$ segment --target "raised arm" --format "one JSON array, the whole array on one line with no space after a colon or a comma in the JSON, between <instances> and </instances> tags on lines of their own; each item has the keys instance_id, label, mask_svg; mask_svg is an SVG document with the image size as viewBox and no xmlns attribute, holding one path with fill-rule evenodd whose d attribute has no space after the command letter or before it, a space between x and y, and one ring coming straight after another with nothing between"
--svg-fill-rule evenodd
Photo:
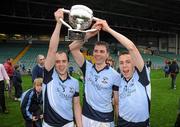
<instances>
[{"instance_id":1,"label":"raised arm","mask_svg":"<svg viewBox=\"0 0 180 127\"><path fill-rule=\"evenodd\" d=\"M69 46L69 48L76 62L79 66L79 67L83 67L82 66L84 62L84 57L82 53L81 54L80 49L84 43L84 41L76 41L72 42ZM98 35L96 34L100 31L101 27L98 25L96 25L94 24L91 29L96 29L98 30L94 32L90 32L86 33L86 36L85 37L87 40L96 35Z\"/></svg>"},{"instance_id":2,"label":"raised arm","mask_svg":"<svg viewBox=\"0 0 180 127\"><path fill-rule=\"evenodd\" d=\"M83 41L73 41L69 46L69 48L72 54L74 59L78 65L79 67L83 67L82 66L84 62L84 57L82 53L80 51L81 48L84 43Z\"/></svg>"},{"instance_id":3,"label":"raised arm","mask_svg":"<svg viewBox=\"0 0 180 127\"><path fill-rule=\"evenodd\" d=\"M63 11L60 9L58 9L54 14L56 21L57 22L53 33L51 37L48 51L46 60L45 61L45 66L46 70L50 71L53 67L55 63L55 58L59 43L60 30L62 25L62 24L59 19L62 18L63 18Z\"/></svg>"},{"instance_id":4,"label":"raised arm","mask_svg":"<svg viewBox=\"0 0 180 127\"><path fill-rule=\"evenodd\" d=\"M138 69L141 72L144 66L144 62L142 57L136 46L135 46L133 42L123 35L117 32L111 28L109 26L106 21L107 20L100 20L95 23L98 25L102 25L102 30L103 30L109 33L119 41L119 43L123 45L129 52L132 58L135 65Z\"/></svg>"}]
</instances>

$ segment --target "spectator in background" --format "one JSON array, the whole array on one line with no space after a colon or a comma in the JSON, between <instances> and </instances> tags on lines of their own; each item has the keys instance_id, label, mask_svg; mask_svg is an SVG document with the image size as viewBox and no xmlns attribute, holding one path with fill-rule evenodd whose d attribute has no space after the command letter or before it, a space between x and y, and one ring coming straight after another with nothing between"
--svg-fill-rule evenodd
<instances>
[{"instance_id":1,"label":"spectator in background","mask_svg":"<svg viewBox=\"0 0 180 127\"><path fill-rule=\"evenodd\" d=\"M4 92L5 84L4 80L6 80L6 83L9 84L9 77L3 65L1 63L0 66L0 105L2 109L3 114L4 113L8 113L8 110L6 108L5 101L5 97Z\"/></svg>"},{"instance_id":2,"label":"spectator in background","mask_svg":"<svg viewBox=\"0 0 180 127\"><path fill-rule=\"evenodd\" d=\"M26 68L24 63L22 63L22 71L25 72L26 72Z\"/></svg>"},{"instance_id":3,"label":"spectator in background","mask_svg":"<svg viewBox=\"0 0 180 127\"><path fill-rule=\"evenodd\" d=\"M170 60L169 62L165 62L165 65L163 71L164 69L165 77L169 77L169 67L171 63L170 64Z\"/></svg>"},{"instance_id":4,"label":"spectator in background","mask_svg":"<svg viewBox=\"0 0 180 127\"><path fill-rule=\"evenodd\" d=\"M180 113L178 113L175 124L175 127L180 127Z\"/></svg>"},{"instance_id":5,"label":"spectator in background","mask_svg":"<svg viewBox=\"0 0 180 127\"><path fill-rule=\"evenodd\" d=\"M42 120L43 116L42 107L43 102L42 99L42 85L43 79L41 78L37 78L35 79L34 80L34 88L32 88L23 93L21 100L21 110L23 117L25 121L25 127L42 127Z\"/></svg>"},{"instance_id":6,"label":"spectator in background","mask_svg":"<svg viewBox=\"0 0 180 127\"><path fill-rule=\"evenodd\" d=\"M69 73L72 77L72 73L74 72L74 70L73 66L70 66L69 69Z\"/></svg>"},{"instance_id":7,"label":"spectator in background","mask_svg":"<svg viewBox=\"0 0 180 127\"><path fill-rule=\"evenodd\" d=\"M171 64L169 68L169 72L172 80L171 84L171 88L174 89L176 89L176 79L177 75L179 72L179 67L176 61L176 59L174 59Z\"/></svg>"},{"instance_id":8,"label":"spectator in background","mask_svg":"<svg viewBox=\"0 0 180 127\"><path fill-rule=\"evenodd\" d=\"M13 84L15 88L15 98L14 99L15 101L20 100L20 99L22 92L22 87L21 82L22 84L22 78L21 77L19 65L15 65L14 68L15 69L13 75Z\"/></svg>"},{"instance_id":9,"label":"spectator in background","mask_svg":"<svg viewBox=\"0 0 180 127\"><path fill-rule=\"evenodd\" d=\"M26 68L24 63L23 62L19 62L20 72L22 71L24 74L26 72Z\"/></svg>"},{"instance_id":10,"label":"spectator in background","mask_svg":"<svg viewBox=\"0 0 180 127\"><path fill-rule=\"evenodd\" d=\"M29 69L27 71L28 75L32 76L32 73L31 68L27 68Z\"/></svg>"},{"instance_id":11,"label":"spectator in background","mask_svg":"<svg viewBox=\"0 0 180 127\"><path fill-rule=\"evenodd\" d=\"M106 60L106 64L111 67L114 68L114 61L110 55Z\"/></svg>"},{"instance_id":12,"label":"spectator in background","mask_svg":"<svg viewBox=\"0 0 180 127\"><path fill-rule=\"evenodd\" d=\"M152 62L149 57L146 63L146 65L150 72L151 68Z\"/></svg>"},{"instance_id":13,"label":"spectator in background","mask_svg":"<svg viewBox=\"0 0 180 127\"><path fill-rule=\"evenodd\" d=\"M34 66L32 70L32 82L33 82L35 78L43 78L43 74L44 68L45 59L44 55L40 54L37 56L37 65Z\"/></svg>"},{"instance_id":14,"label":"spectator in background","mask_svg":"<svg viewBox=\"0 0 180 127\"><path fill-rule=\"evenodd\" d=\"M12 58L8 58L4 64L5 69L10 79L10 84L9 82L8 89L9 97L13 99L12 93L13 81L12 82L13 78L13 74L14 70L13 63L12 65L13 59Z\"/></svg>"},{"instance_id":15,"label":"spectator in background","mask_svg":"<svg viewBox=\"0 0 180 127\"><path fill-rule=\"evenodd\" d=\"M180 127L180 98L179 100L179 104L178 111L176 119L175 126L173 127Z\"/></svg>"}]
</instances>

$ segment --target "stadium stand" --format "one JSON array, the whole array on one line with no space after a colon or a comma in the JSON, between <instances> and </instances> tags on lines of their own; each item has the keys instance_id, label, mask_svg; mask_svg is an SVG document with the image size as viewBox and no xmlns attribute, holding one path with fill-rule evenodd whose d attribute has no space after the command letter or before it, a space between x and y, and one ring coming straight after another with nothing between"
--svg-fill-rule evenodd
<instances>
[{"instance_id":1,"label":"stadium stand","mask_svg":"<svg viewBox=\"0 0 180 127\"><path fill-rule=\"evenodd\" d=\"M176 58L178 62L179 60L180 62L180 55L176 55L175 53L171 53L168 52L164 53L160 53L159 55L163 57L168 59L172 59Z\"/></svg>"},{"instance_id":2,"label":"stadium stand","mask_svg":"<svg viewBox=\"0 0 180 127\"><path fill-rule=\"evenodd\" d=\"M27 44L25 43L0 43L0 63L4 63L4 62L7 58L11 58L15 59L18 54L22 51Z\"/></svg>"},{"instance_id":3,"label":"stadium stand","mask_svg":"<svg viewBox=\"0 0 180 127\"><path fill-rule=\"evenodd\" d=\"M147 54L141 54L145 62L149 59L152 61L152 68L154 69L158 69L164 67L164 60L166 59L160 56Z\"/></svg>"},{"instance_id":4,"label":"stadium stand","mask_svg":"<svg viewBox=\"0 0 180 127\"><path fill-rule=\"evenodd\" d=\"M32 69L32 68L36 63L36 58L38 54L42 54L46 56L47 55L48 45L49 44L31 44L31 47L30 48L26 53L20 60L19 62L25 64L26 69ZM70 62L70 66L73 66L74 67L74 71L75 70L79 69L77 65L76 65L74 60L71 55L72 54L69 54ZM59 46L58 51L65 51L67 52L68 50L67 45L65 45L61 46L63 45Z\"/></svg>"},{"instance_id":5,"label":"stadium stand","mask_svg":"<svg viewBox=\"0 0 180 127\"><path fill-rule=\"evenodd\" d=\"M48 47L48 45L46 44L31 44L31 47L30 48L26 53L20 60L21 63L24 63L27 69L30 68L32 68L36 63L36 58L38 54L41 54L46 55Z\"/></svg>"},{"instance_id":6,"label":"stadium stand","mask_svg":"<svg viewBox=\"0 0 180 127\"><path fill-rule=\"evenodd\" d=\"M31 69L36 63L36 58L38 54L42 54L46 56L46 55L48 48L48 43L43 43L43 44L39 42L40 43L36 43L30 44L31 46L27 52L26 52L22 58L17 62L22 63L25 65L26 69ZM3 63L7 58L11 57L15 59L18 55L27 45L26 41L25 43L21 42L22 43L0 43L0 62ZM164 60L167 59L171 59L175 58L180 61L180 55L178 55L171 53L167 52L163 52L158 54L150 55L152 54L144 53L142 50L141 52L142 56L144 60L145 61L146 61L150 58L152 62L152 68L156 69L161 68L164 66ZM118 68L118 54L125 50L124 48L120 47L110 46L110 54L115 61L115 68ZM79 71L79 67L76 64L71 54L69 54L70 62L70 66L73 66L75 71ZM68 51L68 46L67 42L61 42L59 47L58 50ZM88 48L88 53L92 54L93 49L93 45L91 44L86 44L84 48L86 51Z\"/></svg>"}]
</instances>

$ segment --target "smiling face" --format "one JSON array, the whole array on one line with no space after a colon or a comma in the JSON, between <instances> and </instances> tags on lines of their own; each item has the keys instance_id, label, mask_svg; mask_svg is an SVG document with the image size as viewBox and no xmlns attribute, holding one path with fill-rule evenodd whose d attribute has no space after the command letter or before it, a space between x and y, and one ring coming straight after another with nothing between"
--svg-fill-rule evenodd
<instances>
[{"instance_id":1,"label":"smiling face","mask_svg":"<svg viewBox=\"0 0 180 127\"><path fill-rule=\"evenodd\" d=\"M67 74L68 64L69 64L67 56L65 52L60 52L62 53L56 53L56 58L55 67L58 73L61 75Z\"/></svg>"},{"instance_id":2,"label":"smiling face","mask_svg":"<svg viewBox=\"0 0 180 127\"><path fill-rule=\"evenodd\" d=\"M134 70L134 65L131 57L130 54L123 54L119 56L119 66L121 73L126 79L127 80L128 80L132 77Z\"/></svg>"},{"instance_id":3,"label":"smiling face","mask_svg":"<svg viewBox=\"0 0 180 127\"><path fill-rule=\"evenodd\" d=\"M105 64L105 62L109 55L108 48L107 50L108 47L105 42L97 42L94 48L93 52L93 56L96 64L101 65L101 64Z\"/></svg>"}]
</instances>

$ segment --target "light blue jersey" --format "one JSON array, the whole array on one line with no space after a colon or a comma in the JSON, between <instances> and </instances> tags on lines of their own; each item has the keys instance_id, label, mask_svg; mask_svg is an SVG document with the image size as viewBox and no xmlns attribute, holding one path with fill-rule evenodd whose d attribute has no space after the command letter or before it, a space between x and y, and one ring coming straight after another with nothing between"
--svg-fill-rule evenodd
<instances>
[{"instance_id":1,"label":"light blue jersey","mask_svg":"<svg viewBox=\"0 0 180 127\"><path fill-rule=\"evenodd\" d=\"M103 69L100 71L98 71L96 70L94 65L88 61L85 61L83 67L81 68L85 77L85 96L84 103L86 106L87 107L83 106L83 115L84 115L89 118L96 120L99 119L98 121L102 121L101 120L105 122L107 121L109 122L114 121L107 118L103 118L103 116L109 115L113 115L112 113L113 109L112 104L112 94L113 90L114 90L118 91L118 87L120 82L120 75L112 68L108 66L107 66ZM99 117L102 116L102 119L95 117ZM94 115L93 117L93 114L97 114L99 115ZM86 108L89 107L89 109Z\"/></svg>"},{"instance_id":2,"label":"light blue jersey","mask_svg":"<svg viewBox=\"0 0 180 127\"><path fill-rule=\"evenodd\" d=\"M121 80L119 88L119 113L120 119L119 124L122 125L130 125L126 127L129 127L135 124L136 123L140 122L144 124L148 124L149 118L150 101L151 93L149 71L145 65L142 71L143 72L138 72L138 70L136 68L132 78L128 81L127 82L123 76L121 76Z\"/></svg>"},{"instance_id":3,"label":"light blue jersey","mask_svg":"<svg viewBox=\"0 0 180 127\"><path fill-rule=\"evenodd\" d=\"M68 76L66 80L61 80L57 73L55 69L50 70L52 71L47 72L47 70L44 71L44 84L46 84L43 87L44 111L44 121L48 124L52 126L62 126L71 121L73 121L73 97L79 96L79 84L77 80L72 77ZM64 123L63 125L61 124Z\"/></svg>"}]
</instances>

